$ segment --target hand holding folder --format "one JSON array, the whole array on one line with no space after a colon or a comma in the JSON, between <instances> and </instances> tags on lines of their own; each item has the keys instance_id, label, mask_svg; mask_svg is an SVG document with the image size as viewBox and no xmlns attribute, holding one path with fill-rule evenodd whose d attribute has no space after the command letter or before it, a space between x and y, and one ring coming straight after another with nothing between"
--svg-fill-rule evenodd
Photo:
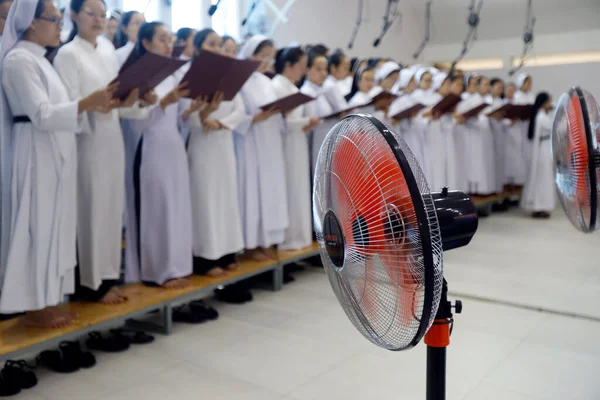
<instances>
[{"instance_id":1,"label":"hand holding folder","mask_svg":"<svg viewBox=\"0 0 600 400\"><path fill-rule=\"evenodd\" d=\"M182 80L189 82L189 97L194 98L201 96L205 96L209 102L217 92L223 92L223 101L231 101L240 90L244 84L252 74L259 66L260 62L251 60L238 60L208 51L201 51L195 58Z\"/></svg>"},{"instance_id":2,"label":"hand holding folder","mask_svg":"<svg viewBox=\"0 0 600 400\"><path fill-rule=\"evenodd\" d=\"M444 114L451 113L459 102L461 101L461 97L457 95L453 94L449 94L432 107L432 114L438 114L442 115Z\"/></svg>"},{"instance_id":3,"label":"hand holding folder","mask_svg":"<svg viewBox=\"0 0 600 400\"><path fill-rule=\"evenodd\" d=\"M357 107L348 107L350 108L343 109L327 115L320 118L325 119L329 119L333 118L337 119L349 114Z\"/></svg>"},{"instance_id":4,"label":"hand holding folder","mask_svg":"<svg viewBox=\"0 0 600 400\"><path fill-rule=\"evenodd\" d=\"M281 98L275 101L265 105L261 106L261 110L267 110L271 108L275 108L282 113L286 113L293 110L301 105L313 100L315 99L300 92L297 93Z\"/></svg>"},{"instance_id":5,"label":"hand holding folder","mask_svg":"<svg viewBox=\"0 0 600 400\"><path fill-rule=\"evenodd\" d=\"M139 89L139 94L143 96L154 88L165 79L187 62L183 60L178 60L148 52L141 57L133 62L131 56L121 69L117 78L112 83L119 82L119 87L114 94L114 97L122 100L126 99L133 89Z\"/></svg>"},{"instance_id":6,"label":"hand holding folder","mask_svg":"<svg viewBox=\"0 0 600 400\"><path fill-rule=\"evenodd\" d=\"M426 106L420 103L417 103L408 108L405 109L392 116L392 119L398 121L409 118L414 118L418 113L419 112L426 107Z\"/></svg>"}]
</instances>

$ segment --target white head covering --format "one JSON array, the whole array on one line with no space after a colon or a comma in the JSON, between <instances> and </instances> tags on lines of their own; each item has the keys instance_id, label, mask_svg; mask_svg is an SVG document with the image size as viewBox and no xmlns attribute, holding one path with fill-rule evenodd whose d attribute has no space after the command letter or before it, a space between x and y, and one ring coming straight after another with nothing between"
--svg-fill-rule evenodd
<instances>
[{"instance_id":1,"label":"white head covering","mask_svg":"<svg viewBox=\"0 0 600 400\"><path fill-rule=\"evenodd\" d=\"M400 71L401 67L396 63L392 61L389 61L385 63L375 72L375 81L378 83L387 77L394 72Z\"/></svg>"},{"instance_id":2,"label":"white head covering","mask_svg":"<svg viewBox=\"0 0 600 400\"><path fill-rule=\"evenodd\" d=\"M448 76L448 73L444 72L439 72L434 76L432 84L432 89L433 91L437 91L442 85Z\"/></svg>"},{"instance_id":3,"label":"white head covering","mask_svg":"<svg viewBox=\"0 0 600 400\"><path fill-rule=\"evenodd\" d=\"M526 73L520 73L515 82L517 90L521 90L521 88L527 78L531 76L530 75Z\"/></svg>"},{"instance_id":4,"label":"white head covering","mask_svg":"<svg viewBox=\"0 0 600 400\"><path fill-rule=\"evenodd\" d=\"M11 210L10 198L11 190L10 191L12 172L12 115L3 87L0 99L0 167L1 179L0 183L1 199L0 212L1 216L0 257L0 280L4 275L3 270L6 263L9 242ZM15 0L10 9L6 21L0 48L0 86L2 81L3 62L6 56L14 47L33 22L38 0Z\"/></svg>"},{"instance_id":5,"label":"white head covering","mask_svg":"<svg viewBox=\"0 0 600 400\"><path fill-rule=\"evenodd\" d=\"M60 39L63 43L67 41L70 34L74 26L74 24L71 18L71 15L70 2L65 8L63 20L63 27L62 27Z\"/></svg>"},{"instance_id":6,"label":"white head covering","mask_svg":"<svg viewBox=\"0 0 600 400\"><path fill-rule=\"evenodd\" d=\"M264 41L270 39L266 36L262 35L254 35L246 41L240 50L237 57L239 59L248 59L253 56L256 50L260 44Z\"/></svg>"},{"instance_id":7,"label":"white head covering","mask_svg":"<svg viewBox=\"0 0 600 400\"><path fill-rule=\"evenodd\" d=\"M425 73L431 73L433 76L433 73L430 67L422 67L417 71L415 75L415 79L417 83L421 83L420 82L422 78Z\"/></svg>"},{"instance_id":8,"label":"white head covering","mask_svg":"<svg viewBox=\"0 0 600 400\"><path fill-rule=\"evenodd\" d=\"M394 86L392 90L392 93L397 93L404 89L408 85L410 81L413 77L415 73L412 69L408 68L409 69L402 69L400 72L400 77L399 79Z\"/></svg>"}]
</instances>

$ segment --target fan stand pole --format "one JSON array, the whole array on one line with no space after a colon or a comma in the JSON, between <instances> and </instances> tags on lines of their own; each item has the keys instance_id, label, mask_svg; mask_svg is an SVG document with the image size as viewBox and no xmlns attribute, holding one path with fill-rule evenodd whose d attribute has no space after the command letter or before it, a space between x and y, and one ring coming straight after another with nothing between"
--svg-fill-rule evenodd
<instances>
[{"instance_id":1,"label":"fan stand pole","mask_svg":"<svg viewBox=\"0 0 600 400\"><path fill-rule=\"evenodd\" d=\"M448 299L447 293L448 289L447 282L444 278L443 283L440 304L437 311L434 323L425 336L424 340L427 347L427 367L426 400L446 400L446 349L450 343L450 328L452 321L452 306ZM460 301L456 301L456 312L460 314L462 307Z\"/></svg>"}]
</instances>

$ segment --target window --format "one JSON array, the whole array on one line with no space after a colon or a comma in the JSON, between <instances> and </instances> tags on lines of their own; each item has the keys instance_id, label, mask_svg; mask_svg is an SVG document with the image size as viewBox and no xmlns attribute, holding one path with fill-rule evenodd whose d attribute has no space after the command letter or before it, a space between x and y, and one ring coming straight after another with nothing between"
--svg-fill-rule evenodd
<instances>
[{"instance_id":1,"label":"window","mask_svg":"<svg viewBox=\"0 0 600 400\"><path fill-rule=\"evenodd\" d=\"M502 69L504 66L504 61L500 58L490 58L486 59L470 59L462 60L457 63L456 68L465 71L478 71L489 70ZM452 61L445 61L443 62L436 62L435 64L443 67L439 69L445 69L449 70L452 65Z\"/></svg>"},{"instance_id":2,"label":"window","mask_svg":"<svg viewBox=\"0 0 600 400\"><path fill-rule=\"evenodd\" d=\"M160 20L159 11L159 0L123 0L123 12L132 11L137 11L142 13L148 22Z\"/></svg>"},{"instance_id":3,"label":"window","mask_svg":"<svg viewBox=\"0 0 600 400\"><path fill-rule=\"evenodd\" d=\"M173 0L171 8L171 27L174 32L181 28L186 27L197 29L202 29L202 12L208 12L203 6L204 2L199 0Z\"/></svg>"},{"instance_id":4,"label":"window","mask_svg":"<svg viewBox=\"0 0 600 400\"><path fill-rule=\"evenodd\" d=\"M550 66L555 65L578 64L600 62L600 52L596 51L590 51L586 52L569 53L555 54L539 55L527 57L525 59L524 65L528 67ZM512 63L513 67L517 67L521 65L522 57L512 57Z\"/></svg>"},{"instance_id":5,"label":"window","mask_svg":"<svg viewBox=\"0 0 600 400\"><path fill-rule=\"evenodd\" d=\"M221 0L219 7L212 17L211 22L212 28L220 35L229 35L239 40L240 28L240 24L238 4L238 0ZM212 4L216 4L218 0L212 0Z\"/></svg>"}]
</instances>

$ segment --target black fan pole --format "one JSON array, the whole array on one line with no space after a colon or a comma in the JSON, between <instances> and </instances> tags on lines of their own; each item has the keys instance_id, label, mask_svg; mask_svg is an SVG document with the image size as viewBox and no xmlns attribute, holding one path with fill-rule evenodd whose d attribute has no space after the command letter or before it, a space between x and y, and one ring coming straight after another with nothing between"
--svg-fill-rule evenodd
<instances>
[{"instance_id":1,"label":"black fan pole","mask_svg":"<svg viewBox=\"0 0 600 400\"><path fill-rule=\"evenodd\" d=\"M444 278L443 283L440 304L437 311L434 323L425 336L425 342L427 346L427 367L426 390L426 400L446 400L446 349L450 342L450 327L452 323L452 305L448 299L447 293L448 289L447 281ZM462 311L462 302L456 301L455 309L457 314Z\"/></svg>"}]
</instances>

